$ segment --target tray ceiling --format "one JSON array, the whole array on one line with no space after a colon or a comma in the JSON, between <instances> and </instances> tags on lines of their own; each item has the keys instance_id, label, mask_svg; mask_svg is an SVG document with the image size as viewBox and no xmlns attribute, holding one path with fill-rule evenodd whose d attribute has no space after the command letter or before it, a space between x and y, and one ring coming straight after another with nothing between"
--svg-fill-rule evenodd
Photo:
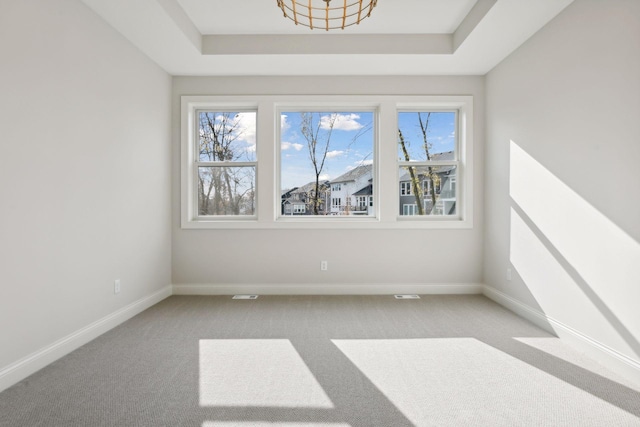
<instances>
[{"instance_id":1,"label":"tray ceiling","mask_svg":"<svg viewBox=\"0 0 640 427\"><path fill-rule=\"evenodd\" d=\"M572 2L568 0L380 0L371 16L358 25L342 30L325 31L298 26L283 16L275 0L82 0L92 9L171 75L484 75Z\"/></svg>"}]
</instances>

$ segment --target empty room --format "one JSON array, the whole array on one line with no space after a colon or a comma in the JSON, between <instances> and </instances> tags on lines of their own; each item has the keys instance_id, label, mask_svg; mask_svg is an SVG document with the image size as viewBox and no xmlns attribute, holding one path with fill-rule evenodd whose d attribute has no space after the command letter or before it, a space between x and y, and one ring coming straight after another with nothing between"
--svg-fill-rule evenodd
<instances>
[{"instance_id":1,"label":"empty room","mask_svg":"<svg viewBox=\"0 0 640 427\"><path fill-rule=\"evenodd\" d=\"M640 0L0 0L0 426L393 427L416 426L640 426Z\"/></svg>"}]
</instances>

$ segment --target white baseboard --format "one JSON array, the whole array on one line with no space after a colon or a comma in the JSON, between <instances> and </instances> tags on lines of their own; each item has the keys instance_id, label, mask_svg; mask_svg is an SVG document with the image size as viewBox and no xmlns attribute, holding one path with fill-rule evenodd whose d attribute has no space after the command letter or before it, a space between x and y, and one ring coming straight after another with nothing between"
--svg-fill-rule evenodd
<instances>
[{"instance_id":1,"label":"white baseboard","mask_svg":"<svg viewBox=\"0 0 640 427\"><path fill-rule=\"evenodd\" d=\"M277 285L265 284L242 285L230 284L225 285L203 284L178 284L166 287L146 297L136 301L101 319L12 364L0 369L0 392L134 316L172 295L222 295L245 294L280 295L380 295L403 294L482 294L540 327L557 335L608 367L640 385L640 362L633 359L609 347L490 286L474 283L459 283L455 284L298 284Z\"/></svg>"},{"instance_id":2,"label":"white baseboard","mask_svg":"<svg viewBox=\"0 0 640 427\"><path fill-rule=\"evenodd\" d=\"M0 391L4 390L60 358L66 355L85 344L171 295L172 291L171 285L166 287L146 297L140 299L114 312L39 350L5 367L0 369Z\"/></svg>"},{"instance_id":3,"label":"white baseboard","mask_svg":"<svg viewBox=\"0 0 640 427\"><path fill-rule=\"evenodd\" d=\"M490 286L484 285L483 294L494 301L560 338L606 366L613 371L629 379L635 383L640 385L640 362L625 355L573 328L555 319L548 316L542 312L525 304Z\"/></svg>"},{"instance_id":4,"label":"white baseboard","mask_svg":"<svg viewBox=\"0 0 640 427\"><path fill-rule=\"evenodd\" d=\"M460 283L456 284L283 284L173 284L173 295L223 295L246 294L273 295L381 295L404 294L481 294L483 290L483 285L474 283Z\"/></svg>"}]
</instances>

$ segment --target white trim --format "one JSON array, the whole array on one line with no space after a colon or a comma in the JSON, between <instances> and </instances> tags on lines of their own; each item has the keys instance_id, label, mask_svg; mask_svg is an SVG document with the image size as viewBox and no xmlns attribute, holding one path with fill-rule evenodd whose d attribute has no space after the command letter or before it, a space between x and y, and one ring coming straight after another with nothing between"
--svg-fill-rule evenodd
<instances>
[{"instance_id":1,"label":"white trim","mask_svg":"<svg viewBox=\"0 0 640 427\"><path fill-rule=\"evenodd\" d=\"M90 324L23 358L7 366L0 369L0 391L12 386L25 378L101 335L173 294L171 286L166 286L160 290L146 297L140 299Z\"/></svg>"},{"instance_id":2,"label":"white trim","mask_svg":"<svg viewBox=\"0 0 640 427\"><path fill-rule=\"evenodd\" d=\"M447 283L425 284L330 284L315 283L317 284L283 284L279 285L271 284L173 284L173 295L223 295L246 294L277 295L382 295L405 294L481 294L484 286L478 283Z\"/></svg>"},{"instance_id":3,"label":"white trim","mask_svg":"<svg viewBox=\"0 0 640 427\"><path fill-rule=\"evenodd\" d=\"M181 229L469 229L473 228L473 96L465 95L290 95L191 96L184 95L181 99ZM374 215L360 215L351 217L281 216L280 205L280 157L278 113L288 108L301 107L310 111L334 109L338 106L340 110L352 109L377 110L375 117L375 129L377 137L374 143ZM226 110L234 108L257 108L257 134L263 137L257 144L257 156L258 162L256 180L257 197L256 206L256 216L238 216L215 218L197 217L194 199L193 164L189 161L192 154L190 141L196 127L194 116L196 109L219 105ZM458 158L454 163L458 165L457 214L452 218L448 216L436 217L398 217L397 148L394 144L382 144L381 141L394 141L397 137L397 111L406 109L456 110L458 118Z\"/></svg>"},{"instance_id":4,"label":"white trim","mask_svg":"<svg viewBox=\"0 0 640 427\"><path fill-rule=\"evenodd\" d=\"M142 298L31 354L5 367L0 370L0 392L13 385L37 371L168 297L172 295L223 295L246 294L279 295L383 295L406 294L438 295L449 294L481 294L555 335L585 352L589 356L595 359L634 382L640 384L640 361L635 360L546 315L538 310L490 286L477 283L437 283L433 284L290 284L282 285L260 284L177 284L165 287L149 296Z\"/></svg>"},{"instance_id":5,"label":"white trim","mask_svg":"<svg viewBox=\"0 0 640 427\"><path fill-rule=\"evenodd\" d=\"M575 329L512 297L488 285L484 285L482 293L487 297L533 323L537 326L557 336L564 341L583 351L589 356L599 361L612 370L630 379L640 385L640 361L631 358Z\"/></svg>"}]
</instances>

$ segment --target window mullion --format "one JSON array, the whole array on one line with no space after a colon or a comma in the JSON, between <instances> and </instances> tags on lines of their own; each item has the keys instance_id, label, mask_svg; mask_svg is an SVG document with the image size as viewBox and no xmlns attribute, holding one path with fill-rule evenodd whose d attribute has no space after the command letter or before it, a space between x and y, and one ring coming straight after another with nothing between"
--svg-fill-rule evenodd
<instances>
[{"instance_id":1,"label":"window mullion","mask_svg":"<svg viewBox=\"0 0 640 427\"><path fill-rule=\"evenodd\" d=\"M377 200L374 200L378 207L380 221L384 223L390 223L395 222L398 206L399 188L396 184L398 179L397 156L398 134L397 111L396 103L392 100L386 100L379 105L379 129L377 161L378 168L377 195Z\"/></svg>"},{"instance_id":2,"label":"window mullion","mask_svg":"<svg viewBox=\"0 0 640 427\"><path fill-rule=\"evenodd\" d=\"M195 162L196 167L249 167L253 166L253 167L257 166L257 162L253 161L254 162L221 162L199 161Z\"/></svg>"}]
</instances>

